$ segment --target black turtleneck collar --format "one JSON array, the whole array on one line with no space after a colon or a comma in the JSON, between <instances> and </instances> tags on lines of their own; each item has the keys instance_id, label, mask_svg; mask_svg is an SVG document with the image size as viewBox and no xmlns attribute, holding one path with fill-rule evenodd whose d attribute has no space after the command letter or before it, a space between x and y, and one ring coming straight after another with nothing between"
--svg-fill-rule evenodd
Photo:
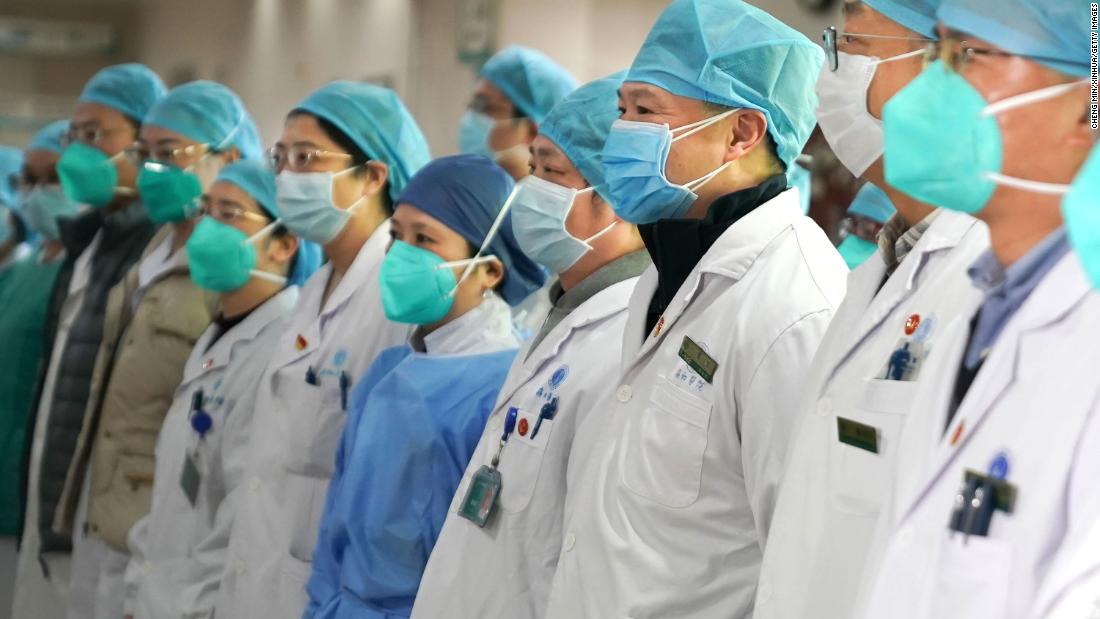
<instances>
[{"instance_id":1,"label":"black turtleneck collar","mask_svg":"<svg viewBox=\"0 0 1100 619\"><path fill-rule=\"evenodd\" d=\"M71 218L58 218L60 240L65 248L68 256L75 260L91 243L97 233L102 229L103 235L102 244L109 246L117 239L127 235L133 229L148 222L148 217L141 202L134 202L125 208L109 215L102 209L92 208Z\"/></svg>"},{"instance_id":2,"label":"black turtleneck collar","mask_svg":"<svg viewBox=\"0 0 1100 619\"><path fill-rule=\"evenodd\" d=\"M786 176L778 173L756 186L723 196L711 204L704 219L668 219L649 224L639 225L640 234L658 272L658 285L648 309L646 335L651 331L681 286L701 259L722 234L733 224L759 206L773 199L787 188Z\"/></svg>"}]
</instances>

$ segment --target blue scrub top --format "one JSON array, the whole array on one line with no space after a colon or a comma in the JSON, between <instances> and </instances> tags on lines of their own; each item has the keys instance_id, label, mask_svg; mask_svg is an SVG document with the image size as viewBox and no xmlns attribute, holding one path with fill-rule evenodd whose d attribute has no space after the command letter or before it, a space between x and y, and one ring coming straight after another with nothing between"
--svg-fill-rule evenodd
<instances>
[{"instance_id":1,"label":"blue scrub top","mask_svg":"<svg viewBox=\"0 0 1100 619\"><path fill-rule=\"evenodd\" d=\"M346 426L336 458L336 468L328 493L308 588L310 600L304 618L388 618L409 617L424 569L445 520L455 492L479 440L513 360L517 349L474 355L425 355L404 346L382 352L352 393Z\"/></svg>"}]
</instances>

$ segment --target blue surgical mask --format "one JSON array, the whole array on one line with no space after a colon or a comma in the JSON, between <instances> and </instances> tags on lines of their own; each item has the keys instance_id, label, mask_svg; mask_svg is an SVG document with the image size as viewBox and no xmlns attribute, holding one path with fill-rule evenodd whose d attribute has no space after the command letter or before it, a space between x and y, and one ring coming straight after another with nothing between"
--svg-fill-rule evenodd
<instances>
[{"instance_id":1,"label":"blue surgical mask","mask_svg":"<svg viewBox=\"0 0 1100 619\"><path fill-rule=\"evenodd\" d=\"M1062 203L1062 207L1065 225L1069 239L1083 265L1089 280L1094 289L1100 290L1100 146L1096 146L1077 176Z\"/></svg>"},{"instance_id":2,"label":"blue surgical mask","mask_svg":"<svg viewBox=\"0 0 1100 619\"><path fill-rule=\"evenodd\" d=\"M616 120L613 124L602 152L609 197L615 211L623 220L638 224L647 224L663 219L682 218L699 196L693 191L704 185L728 167L733 162L728 162L703 177L682 185L672 184L664 174L672 143L694 134L738 111L734 109L712 117L671 130L667 125L623 120Z\"/></svg>"},{"instance_id":3,"label":"blue surgical mask","mask_svg":"<svg viewBox=\"0 0 1100 619\"><path fill-rule=\"evenodd\" d=\"M276 201L284 225L295 235L321 245L331 242L343 229L352 215L366 200L365 195L346 209L339 208L333 201L333 184L336 178L358 169L353 167L338 173L325 172L309 173L282 172L276 176Z\"/></svg>"},{"instance_id":4,"label":"blue surgical mask","mask_svg":"<svg viewBox=\"0 0 1100 619\"><path fill-rule=\"evenodd\" d=\"M930 65L913 81L887 102L883 114L885 129L885 176L888 183L917 199L938 206L974 215L984 208L999 184L1037 193L1063 194L1067 186L1009 177L1002 174L1003 158L1002 134L996 116L1007 111L1060 96L1087 83L1083 81L1061 84L1006 98L991 104L965 79L939 61Z\"/></svg>"},{"instance_id":5,"label":"blue surgical mask","mask_svg":"<svg viewBox=\"0 0 1100 619\"><path fill-rule=\"evenodd\" d=\"M498 162L511 155L523 155L528 153L529 145L521 143L501 151L494 151L489 144L490 134L498 121L482 113L471 110L467 110L459 122L459 148L462 153L467 154L481 155Z\"/></svg>"},{"instance_id":6,"label":"blue surgical mask","mask_svg":"<svg viewBox=\"0 0 1100 619\"><path fill-rule=\"evenodd\" d=\"M523 179L520 183L512 209L512 221L513 231L520 246L531 259L557 274L564 273L592 249L591 242L608 232L618 222L613 222L595 235L583 240L574 237L566 228L565 222L574 205L576 196L593 192L593 186L578 191L531 175Z\"/></svg>"},{"instance_id":7,"label":"blue surgical mask","mask_svg":"<svg viewBox=\"0 0 1100 619\"><path fill-rule=\"evenodd\" d=\"M21 211L29 227L47 240L55 241L60 238L58 218L68 218L76 216L80 210L80 206L69 198L60 184L38 185L23 195L21 203Z\"/></svg>"}]
</instances>

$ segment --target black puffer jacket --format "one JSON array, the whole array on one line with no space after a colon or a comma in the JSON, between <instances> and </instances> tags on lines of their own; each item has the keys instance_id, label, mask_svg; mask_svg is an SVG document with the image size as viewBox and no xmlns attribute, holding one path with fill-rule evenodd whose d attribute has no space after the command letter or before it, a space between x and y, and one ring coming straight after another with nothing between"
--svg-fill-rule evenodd
<instances>
[{"instance_id":1,"label":"black puffer jacket","mask_svg":"<svg viewBox=\"0 0 1100 619\"><path fill-rule=\"evenodd\" d=\"M31 411L24 454L23 493L38 491L39 505L38 521L29 525L38 527L42 552L71 551L71 537L58 535L52 531L52 525L86 411L91 379L102 336L105 307L109 291L120 281L141 255L156 229L139 203L106 217L102 211L94 210L72 219L59 221L62 241L66 248L67 257L56 280L50 302L45 331L44 353L39 370L35 401ZM91 259L91 272L80 309L71 326L65 347L61 354L53 393L42 393L62 307L66 299L76 259L90 244L99 230L103 235ZM40 469L38 489L28 488L31 447L39 404L43 396L52 400Z\"/></svg>"}]
</instances>

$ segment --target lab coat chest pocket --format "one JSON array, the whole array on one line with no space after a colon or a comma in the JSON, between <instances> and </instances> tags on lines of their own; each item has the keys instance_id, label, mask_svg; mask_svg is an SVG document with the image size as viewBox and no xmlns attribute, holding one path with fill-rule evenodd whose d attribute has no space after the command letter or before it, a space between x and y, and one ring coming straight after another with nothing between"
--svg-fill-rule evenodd
<instances>
[{"instance_id":1,"label":"lab coat chest pocket","mask_svg":"<svg viewBox=\"0 0 1100 619\"><path fill-rule=\"evenodd\" d=\"M684 508L695 502L700 493L703 461L708 440L708 430L712 405L701 398L677 388L663 379L658 379L650 400L644 409L626 421L628 425L622 447L622 468L621 483L631 492L670 508Z\"/></svg>"},{"instance_id":2,"label":"lab coat chest pocket","mask_svg":"<svg viewBox=\"0 0 1100 619\"><path fill-rule=\"evenodd\" d=\"M879 512L889 484L891 463L896 454L897 443L904 419L915 393L917 383L911 382L876 379L869 379L863 382L861 394L854 409L836 410L829 447L829 465L830 487L834 488L833 499L838 509L851 514L873 516ZM874 428L877 452L844 442L840 425L853 422Z\"/></svg>"},{"instance_id":3,"label":"lab coat chest pocket","mask_svg":"<svg viewBox=\"0 0 1100 619\"><path fill-rule=\"evenodd\" d=\"M502 477L502 486L499 499L501 509L511 513L520 513L526 509L534 495L545 452L553 434L553 428L556 422L551 420L544 420L538 426L538 434L533 437L538 416L525 411L520 416L521 425L526 420L530 427L525 436L513 436L502 453L499 467Z\"/></svg>"},{"instance_id":4,"label":"lab coat chest pocket","mask_svg":"<svg viewBox=\"0 0 1100 619\"><path fill-rule=\"evenodd\" d=\"M929 616L939 619L989 617L1007 617L1010 596L1009 579L1011 571L1011 548L1005 540L987 537L971 536L966 539L959 533L949 533L943 536L934 592L931 597L932 612Z\"/></svg>"},{"instance_id":5,"label":"lab coat chest pocket","mask_svg":"<svg viewBox=\"0 0 1100 619\"><path fill-rule=\"evenodd\" d=\"M296 388L299 393L288 393L286 401L295 403L296 409L290 417L288 432L288 449L285 455L286 468L293 474L327 479L331 477L335 464L335 454L346 420L346 414L343 408L339 389L333 384L312 385L303 380Z\"/></svg>"}]
</instances>

